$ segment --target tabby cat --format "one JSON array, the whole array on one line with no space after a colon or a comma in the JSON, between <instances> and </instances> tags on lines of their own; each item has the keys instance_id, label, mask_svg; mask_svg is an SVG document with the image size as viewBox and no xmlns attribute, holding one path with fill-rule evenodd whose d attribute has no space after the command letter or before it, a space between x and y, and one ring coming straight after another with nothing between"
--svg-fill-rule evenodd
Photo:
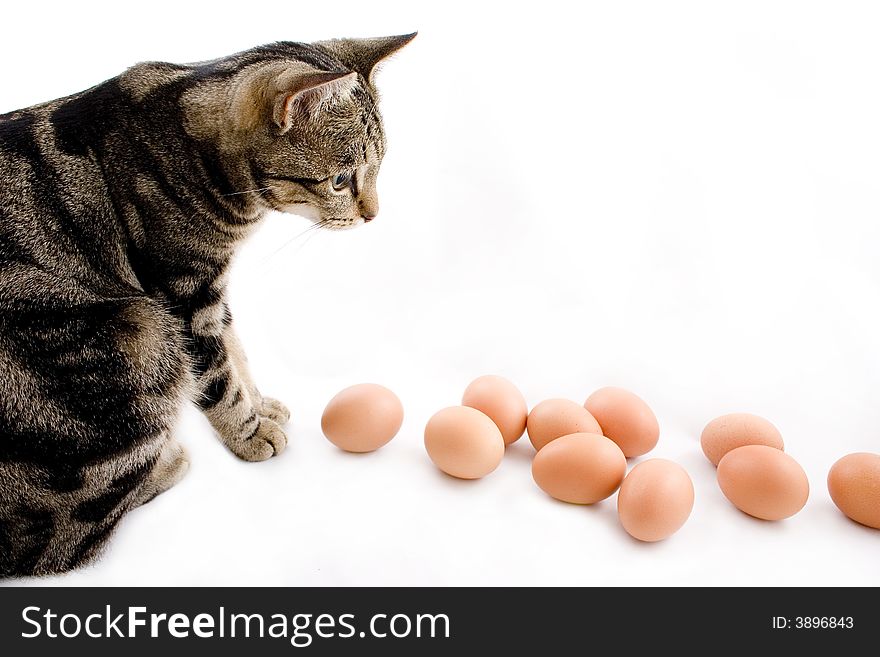
<instances>
[{"instance_id":1,"label":"tabby cat","mask_svg":"<svg viewBox=\"0 0 880 657\"><path fill-rule=\"evenodd\" d=\"M378 212L376 178L386 145L373 77L377 64L409 42L415 34L373 39L342 39L309 44L281 42L195 65L145 62L85 92L0 116L0 577L61 573L93 560L126 511L146 503L178 482L188 468L187 454L171 433L183 401L195 401L233 454L248 461L266 460L285 449L288 411L282 403L262 395L251 379L225 297L229 264L237 248L270 210L300 214L329 229L344 229L372 220Z\"/></svg>"}]
</instances>

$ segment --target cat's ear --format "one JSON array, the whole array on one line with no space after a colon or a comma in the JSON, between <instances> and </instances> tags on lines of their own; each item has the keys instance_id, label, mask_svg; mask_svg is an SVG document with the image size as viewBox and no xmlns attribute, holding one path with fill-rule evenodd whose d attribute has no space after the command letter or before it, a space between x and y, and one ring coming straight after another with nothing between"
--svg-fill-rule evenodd
<instances>
[{"instance_id":1,"label":"cat's ear","mask_svg":"<svg viewBox=\"0 0 880 657\"><path fill-rule=\"evenodd\" d=\"M330 54L351 70L361 74L371 85L377 65L385 59L401 49L416 37L417 33L386 37L359 39L337 39L319 42L314 45Z\"/></svg>"},{"instance_id":2,"label":"cat's ear","mask_svg":"<svg viewBox=\"0 0 880 657\"><path fill-rule=\"evenodd\" d=\"M353 72L322 72L306 73L289 71L280 75L275 82L276 92L272 106L272 119L282 135L290 129L294 114L299 109L313 112L331 98L347 92L357 83L357 74Z\"/></svg>"}]
</instances>

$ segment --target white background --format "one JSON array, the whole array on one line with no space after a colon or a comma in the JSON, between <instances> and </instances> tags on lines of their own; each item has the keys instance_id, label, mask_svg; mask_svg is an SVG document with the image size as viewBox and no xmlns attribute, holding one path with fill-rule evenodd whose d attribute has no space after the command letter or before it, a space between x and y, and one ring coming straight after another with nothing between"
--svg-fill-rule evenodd
<instances>
[{"instance_id":1,"label":"white background","mask_svg":"<svg viewBox=\"0 0 880 657\"><path fill-rule=\"evenodd\" d=\"M271 41L421 32L378 76L390 146L380 181L382 211L376 222L349 233L308 233L306 219L273 215L240 254L233 277L233 309L263 392L286 401L294 413L287 452L268 463L247 464L229 454L196 411L186 410L178 430L193 462L182 484L124 520L103 561L90 569L39 584L486 585L880 585L880 533L849 522L831 503L824 481L831 463L849 451L880 451L880 18L872 3L756 2L718 3L445 3L435 9L408 2L254 2L95 4L19 3L3 12L1 112L83 89L141 60L200 61ZM689 469L697 498L689 523L669 541L648 545L629 538L617 523L615 497L588 508L554 502L532 483L528 438L511 447L498 471L478 482L458 481L438 473L422 449L422 429L433 411L457 403L467 382L484 372L506 375L520 386L531 405L554 395L582 401L594 388L611 384L633 389L651 404L662 425L661 441L651 455L674 459ZM698 444L701 429L710 418L731 411L755 412L774 421L811 481L811 496L803 512L784 522L766 523L740 514L723 497ZM407 416L398 438L377 453L361 456L341 453L323 438L318 424L324 404L342 387L361 381L381 382L400 394Z\"/></svg>"}]
</instances>

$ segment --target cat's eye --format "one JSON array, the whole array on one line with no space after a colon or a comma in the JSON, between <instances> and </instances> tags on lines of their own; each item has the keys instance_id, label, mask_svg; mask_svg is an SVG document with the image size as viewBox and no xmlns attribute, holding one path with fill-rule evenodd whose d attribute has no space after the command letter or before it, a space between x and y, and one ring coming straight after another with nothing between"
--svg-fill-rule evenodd
<instances>
[{"instance_id":1,"label":"cat's eye","mask_svg":"<svg viewBox=\"0 0 880 657\"><path fill-rule=\"evenodd\" d=\"M345 172L337 174L331 178L331 184L335 191L340 191L344 189L349 186L351 182L352 176L350 172Z\"/></svg>"}]
</instances>

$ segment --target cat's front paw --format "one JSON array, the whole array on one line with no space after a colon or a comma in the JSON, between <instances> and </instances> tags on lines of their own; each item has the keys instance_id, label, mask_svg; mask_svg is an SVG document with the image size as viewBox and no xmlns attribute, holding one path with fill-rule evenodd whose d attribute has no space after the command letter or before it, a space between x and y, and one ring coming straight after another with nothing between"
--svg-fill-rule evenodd
<instances>
[{"instance_id":1,"label":"cat's front paw","mask_svg":"<svg viewBox=\"0 0 880 657\"><path fill-rule=\"evenodd\" d=\"M231 451L240 458L247 461L263 461L281 453L287 445L287 436L280 426L274 421L263 416L256 431L251 437L232 441L227 444Z\"/></svg>"},{"instance_id":2,"label":"cat's front paw","mask_svg":"<svg viewBox=\"0 0 880 657\"><path fill-rule=\"evenodd\" d=\"M262 404L261 415L280 425L287 423L290 417L290 412L286 406L281 402L273 398L263 397Z\"/></svg>"}]
</instances>

